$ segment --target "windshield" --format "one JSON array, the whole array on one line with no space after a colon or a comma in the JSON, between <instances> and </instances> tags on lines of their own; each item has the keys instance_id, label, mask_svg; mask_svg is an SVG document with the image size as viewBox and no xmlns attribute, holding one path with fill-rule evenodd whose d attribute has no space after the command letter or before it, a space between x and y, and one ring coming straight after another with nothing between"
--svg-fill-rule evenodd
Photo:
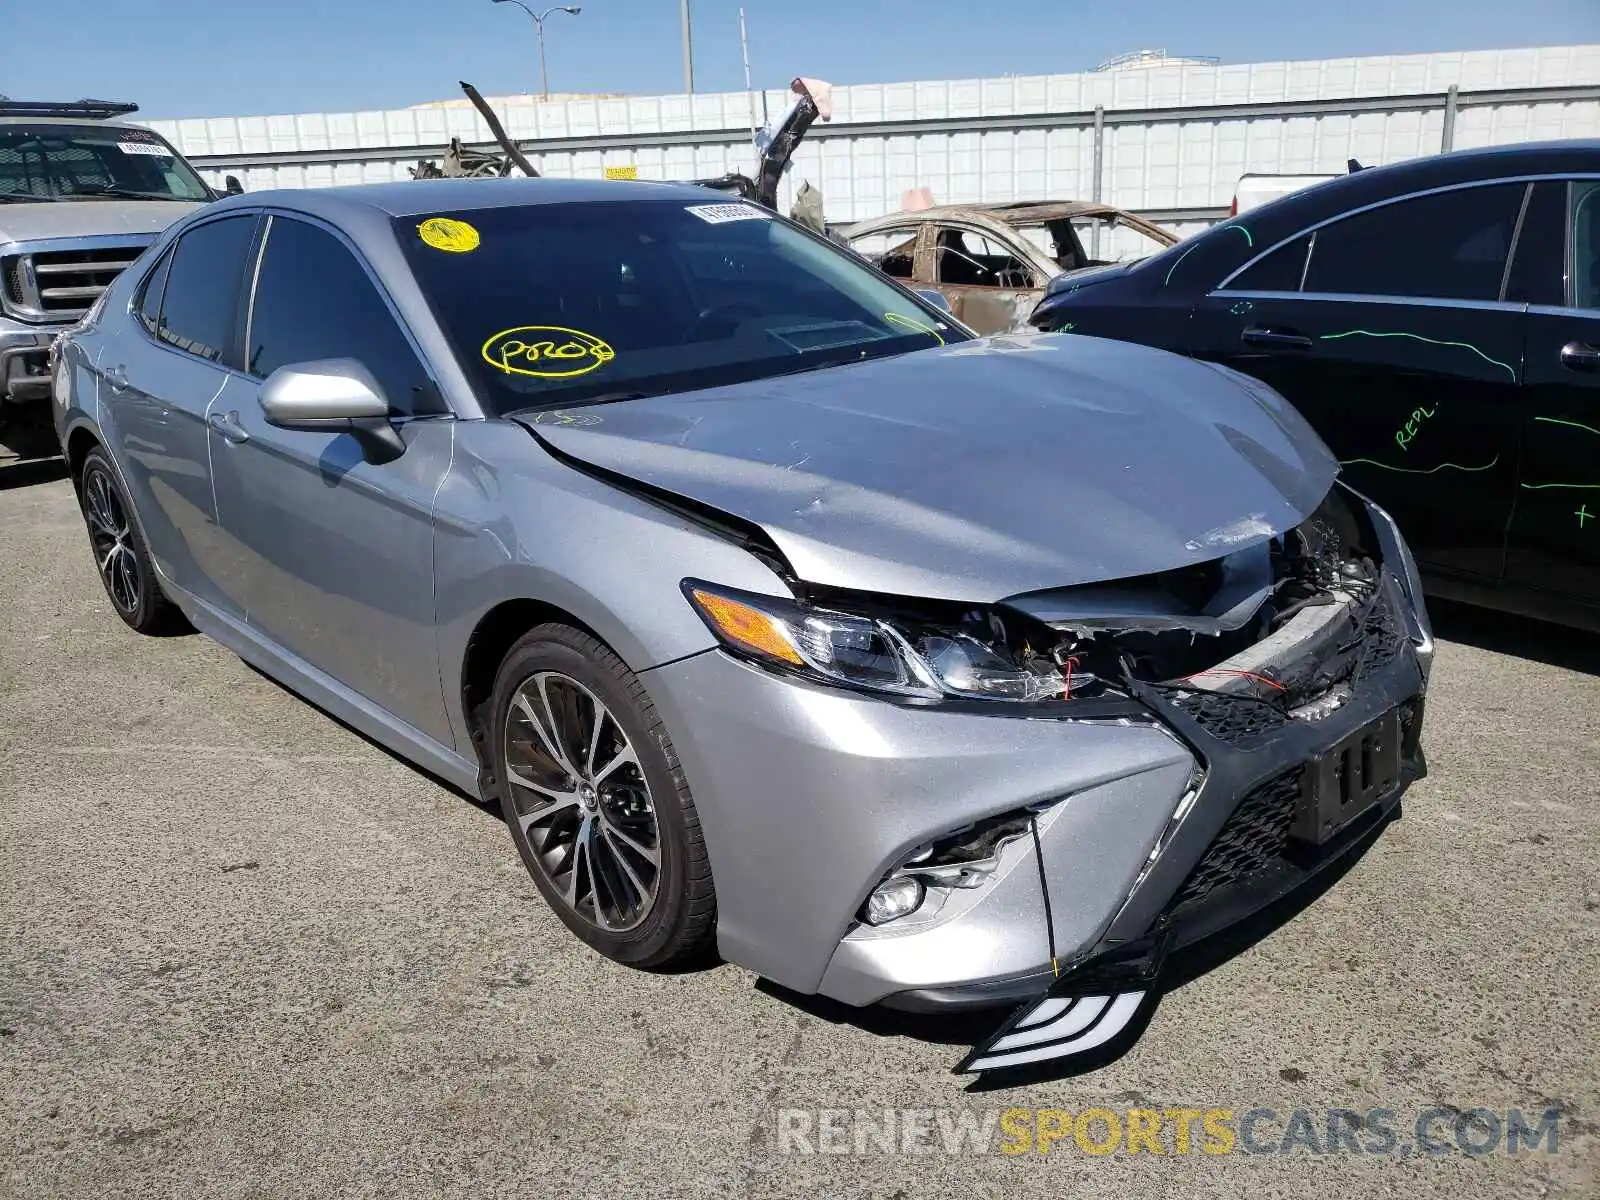
<instances>
[{"instance_id":1,"label":"windshield","mask_svg":"<svg viewBox=\"0 0 1600 1200\"><path fill-rule=\"evenodd\" d=\"M709 193L703 203L680 198L529 205L397 219L396 233L440 324L490 412L562 407L587 401L695 389L929 348L969 336L868 268L862 261L748 203L721 201Z\"/></svg>"},{"instance_id":2,"label":"windshield","mask_svg":"<svg viewBox=\"0 0 1600 1200\"><path fill-rule=\"evenodd\" d=\"M150 130L127 126L55 124L0 124L0 198L35 200L72 200L101 196L121 198L190 201L210 201L211 193L190 166L164 141Z\"/></svg>"}]
</instances>

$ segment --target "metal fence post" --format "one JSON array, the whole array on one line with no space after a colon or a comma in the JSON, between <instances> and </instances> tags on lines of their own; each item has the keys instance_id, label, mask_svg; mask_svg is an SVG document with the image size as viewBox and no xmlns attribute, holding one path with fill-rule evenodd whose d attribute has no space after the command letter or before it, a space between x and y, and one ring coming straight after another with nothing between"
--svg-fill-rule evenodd
<instances>
[{"instance_id":1,"label":"metal fence post","mask_svg":"<svg viewBox=\"0 0 1600 1200\"><path fill-rule=\"evenodd\" d=\"M1448 88L1446 93L1442 127L1441 152L1449 152L1453 147L1455 122L1458 107L1459 89L1458 84L1452 84Z\"/></svg>"},{"instance_id":2,"label":"metal fence post","mask_svg":"<svg viewBox=\"0 0 1600 1200\"><path fill-rule=\"evenodd\" d=\"M1104 109L1102 105L1097 105L1094 110L1093 158L1091 199L1096 203L1103 202L1102 191L1104 140ZM1099 256L1102 221L1096 220L1091 231L1090 257L1097 260Z\"/></svg>"}]
</instances>

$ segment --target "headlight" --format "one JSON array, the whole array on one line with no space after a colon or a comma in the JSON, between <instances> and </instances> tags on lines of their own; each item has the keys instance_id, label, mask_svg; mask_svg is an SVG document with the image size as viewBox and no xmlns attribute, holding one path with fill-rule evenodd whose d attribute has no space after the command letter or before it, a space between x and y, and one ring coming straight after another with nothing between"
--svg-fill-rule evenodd
<instances>
[{"instance_id":1,"label":"headlight","mask_svg":"<svg viewBox=\"0 0 1600 1200\"><path fill-rule=\"evenodd\" d=\"M683 585L686 596L724 646L743 657L833 684L927 700L954 698L1033 702L1064 698L1093 686L1094 678L1030 653L1014 654L1004 647L982 640L969 630L888 620L812 607L789 600L734 591L688 579Z\"/></svg>"}]
</instances>

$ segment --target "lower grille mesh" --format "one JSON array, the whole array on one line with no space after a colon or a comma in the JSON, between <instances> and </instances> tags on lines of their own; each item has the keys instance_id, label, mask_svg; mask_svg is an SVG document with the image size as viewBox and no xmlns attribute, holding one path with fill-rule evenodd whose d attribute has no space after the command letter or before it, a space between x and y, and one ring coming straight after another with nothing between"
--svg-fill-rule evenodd
<instances>
[{"instance_id":1,"label":"lower grille mesh","mask_svg":"<svg viewBox=\"0 0 1600 1200\"><path fill-rule=\"evenodd\" d=\"M1299 766L1271 779L1248 792L1171 902L1172 909L1204 899L1214 888L1234 885L1277 865L1284 855L1302 787L1303 767Z\"/></svg>"}]
</instances>

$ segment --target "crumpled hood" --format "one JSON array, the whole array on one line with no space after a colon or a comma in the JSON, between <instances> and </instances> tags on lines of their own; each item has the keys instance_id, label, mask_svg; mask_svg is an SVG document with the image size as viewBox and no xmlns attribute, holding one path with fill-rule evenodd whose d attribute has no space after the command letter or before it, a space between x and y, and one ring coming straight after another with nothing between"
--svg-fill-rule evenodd
<instances>
[{"instance_id":1,"label":"crumpled hood","mask_svg":"<svg viewBox=\"0 0 1600 1200\"><path fill-rule=\"evenodd\" d=\"M33 203L21 202L0 204L0 243L117 234L157 234L200 205L192 202L89 199Z\"/></svg>"},{"instance_id":2,"label":"crumpled hood","mask_svg":"<svg viewBox=\"0 0 1600 1200\"><path fill-rule=\"evenodd\" d=\"M1304 420L1273 392L1237 373L1134 344L1065 335L1004 336L771 380L518 418L559 453L708 505L763 527L802 580L887 594L988 603L1018 593L1156 572L1221 557L1291 528L1312 512L1332 485L1338 465Z\"/></svg>"}]
</instances>

